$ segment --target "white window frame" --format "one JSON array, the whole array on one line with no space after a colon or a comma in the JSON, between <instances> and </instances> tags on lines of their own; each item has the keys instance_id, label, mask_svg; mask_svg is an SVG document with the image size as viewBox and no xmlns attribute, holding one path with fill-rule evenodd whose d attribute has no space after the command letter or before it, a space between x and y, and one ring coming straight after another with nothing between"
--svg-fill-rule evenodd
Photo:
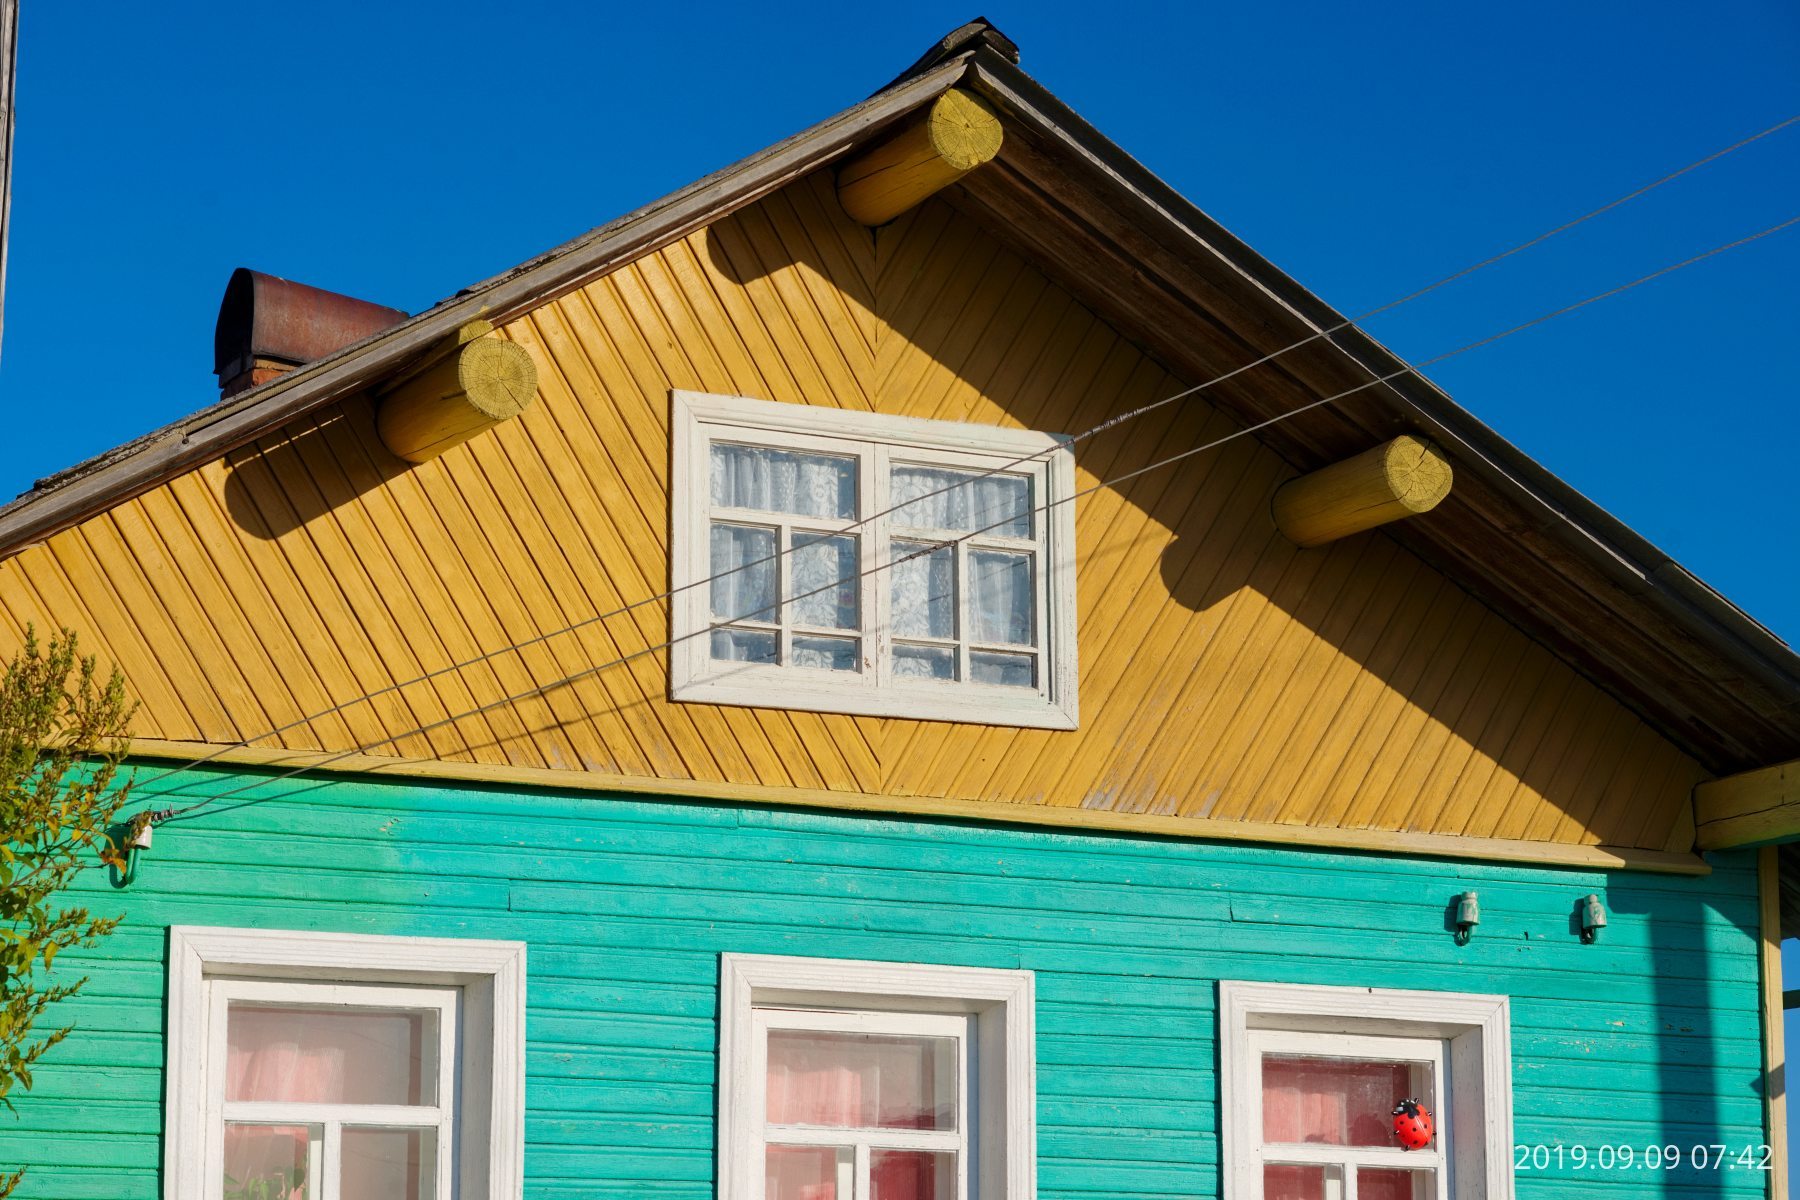
<instances>
[{"instance_id":1,"label":"white window frame","mask_svg":"<svg viewBox=\"0 0 1800 1200\"><path fill-rule=\"evenodd\" d=\"M437 1200L518 1200L523 1196L525 945L514 942L175 925L170 930L163 1188L165 1200L217 1200L221 1193L221 1142L226 1106L223 1102L224 1006L231 998L300 1003L337 1002L438 1008L440 1015L440 1072L454 1073L455 1113L397 1108L392 1115L398 1124L438 1124L454 1136L439 1138L439 1153L457 1184L454 1196L440 1192ZM365 1121L369 1111L291 1117L296 1105L270 1105L296 1122L330 1123L348 1114ZM255 1106L231 1105L234 1118L256 1118Z\"/></svg>"},{"instance_id":2,"label":"white window frame","mask_svg":"<svg viewBox=\"0 0 1800 1200\"><path fill-rule=\"evenodd\" d=\"M207 983L206 1056L211 1065L228 1062L228 1014L233 1003L303 1007L346 1007L434 1012L436 1095L424 1104L388 1105L226 1100L221 1089L208 1080L207 1098L206 1178L216 1185L223 1172L223 1142L214 1134L229 1124L244 1123L266 1126L308 1125L321 1127L322 1137L312 1144L308 1178L321 1181L313 1194L333 1200L341 1172L341 1145L344 1126L428 1127L434 1130L431 1161L420 1164L436 1179L430 1196L443 1198L453 1194L457 1107L454 1101L461 989L359 984L317 983L289 980L214 978Z\"/></svg>"},{"instance_id":3,"label":"white window frame","mask_svg":"<svg viewBox=\"0 0 1800 1200\"><path fill-rule=\"evenodd\" d=\"M721 955L719 1095L717 1145L718 1200L762 1200L767 1027L803 1023L906 1028L905 1014L955 1014L968 1018L964 1046L973 1045L969 1071L958 1073L974 1080L958 1126L969 1138L968 1152L959 1159L969 1200L1036 1200L1036 1129L1034 977L1031 971L728 953ZM843 1131L833 1131L833 1144L847 1144ZM775 1140L788 1141L791 1133L777 1130Z\"/></svg>"},{"instance_id":4,"label":"white window frame","mask_svg":"<svg viewBox=\"0 0 1800 1200\"><path fill-rule=\"evenodd\" d=\"M684 701L1053 729L1074 729L1078 726L1073 455L1066 438L1037 432L673 390L671 404L671 699ZM1036 689L896 677L891 674L890 592L885 579L886 543L890 535L927 541L944 536L900 529L886 520L889 460L982 471L1002 468L1033 479L1034 528L1043 530L1036 581L1038 681ZM719 519L780 526L776 548L784 561L790 522L823 532L854 525L859 547L861 630L865 667L859 673L713 660L710 650L710 565L710 441L716 438L776 448L854 455L859 460L857 520L788 519L724 509ZM958 541L959 580L971 542L1018 549L997 535L975 535Z\"/></svg>"},{"instance_id":5,"label":"white window frame","mask_svg":"<svg viewBox=\"0 0 1800 1200\"><path fill-rule=\"evenodd\" d=\"M758 1145L851 1147L852 1163L839 1163L837 1195L845 1200L858 1196L858 1181L870 1177L872 1155L879 1150L949 1151L956 1155L958 1196L968 1196L970 1161L976 1140L972 1127L976 1116L969 1111L975 1065L968 1060L971 1049L979 1044L974 1017L966 1014L841 1010L756 1006L752 1016L751 1079L766 1078L767 1034L772 1030L796 1030L950 1040L957 1046L954 1073L956 1127L952 1130L774 1124L767 1121L765 1090L751 1088L749 1128L763 1130ZM767 1200L759 1191L756 1200Z\"/></svg>"},{"instance_id":6,"label":"white window frame","mask_svg":"<svg viewBox=\"0 0 1800 1200\"><path fill-rule=\"evenodd\" d=\"M1382 1057L1431 1063L1439 1104L1436 1147L1402 1155L1384 1148L1361 1151L1332 1147L1330 1162L1356 1159L1372 1166L1437 1166L1442 1194L1453 1200L1513 1200L1510 1010L1507 996L1425 991L1220 981L1218 1010L1223 1177L1232 1200L1262 1200L1261 1059L1265 1052L1338 1053L1353 1057ZM1281 1161L1296 1161L1289 1147L1282 1148Z\"/></svg>"}]
</instances>

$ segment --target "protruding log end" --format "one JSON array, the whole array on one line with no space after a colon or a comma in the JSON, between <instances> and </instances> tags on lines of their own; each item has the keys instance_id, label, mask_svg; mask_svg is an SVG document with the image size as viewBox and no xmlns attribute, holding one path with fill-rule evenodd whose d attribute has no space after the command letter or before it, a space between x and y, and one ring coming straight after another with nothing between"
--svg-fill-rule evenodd
<instances>
[{"instance_id":1,"label":"protruding log end","mask_svg":"<svg viewBox=\"0 0 1800 1200\"><path fill-rule=\"evenodd\" d=\"M1277 527L1289 540L1303 547L1313 547L1402 518L1431 510L1450 493L1454 475L1448 459L1430 442L1417 436L1403 435L1371 450L1285 483L1275 494L1272 510Z\"/></svg>"},{"instance_id":2,"label":"protruding log end","mask_svg":"<svg viewBox=\"0 0 1800 1200\"><path fill-rule=\"evenodd\" d=\"M851 159L838 173L838 196L846 212L859 223L873 227L887 223L997 155L1004 137L1000 120L985 100L965 90L949 89L894 136Z\"/></svg>"},{"instance_id":3,"label":"protruding log end","mask_svg":"<svg viewBox=\"0 0 1800 1200\"><path fill-rule=\"evenodd\" d=\"M413 463L424 462L525 410L535 397L537 382L535 364L522 346L487 335L489 328L469 328L457 339L461 344L444 358L381 398L377 415L377 430L384 444L396 455Z\"/></svg>"}]
</instances>

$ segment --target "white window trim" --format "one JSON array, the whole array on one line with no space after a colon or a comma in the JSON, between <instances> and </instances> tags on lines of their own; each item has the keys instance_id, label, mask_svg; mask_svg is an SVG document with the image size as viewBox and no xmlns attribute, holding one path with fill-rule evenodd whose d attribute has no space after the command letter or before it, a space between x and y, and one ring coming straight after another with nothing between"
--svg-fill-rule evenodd
<instances>
[{"instance_id":1,"label":"white window trim","mask_svg":"<svg viewBox=\"0 0 1800 1200\"><path fill-rule=\"evenodd\" d=\"M1453 1200L1513 1200L1510 1011L1507 996L1425 991L1220 981L1217 1025L1221 1064L1222 1172L1228 1195L1238 1200L1262 1196L1261 1163L1252 1140L1260 1135L1260 1120L1241 1119L1260 1094L1254 1031L1275 1030L1345 1035L1443 1039L1448 1042L1449 1107L1454 1118L1448 1129L1449 1187Z\"/></svg>"},{"instance_id":2,"label":"white window trim","mask_svg":"<svg viewBox=\"0 0 1800 1200\"><path fill-rule=\"evenodd\" d=\"M1071 729L1078 727L1074 511L1074 457L1066 438L1038 432L675 390L671 391L671 610L670 690L672 700L1038 728ZM1031 457L1013 469L1035 475L1034 516L1043 529L1041 688L1030 690L957 681L895 680L876 688L867 675L713 662L704 631L711 623L709 588L694 585L711 574L707 534L709 438L722 428L741 432L744 441L779 446L781 436L834 439L953 455L979 455L989 468ZM858 526L864 602L884 606L878 568L880 549L865 526ZM858 506L863 519L880 510L871 481L862 480Z\"/></svg>"},{"instance_id":3,"label":"white window trim","mask_svg":"<svg viewBox=\"0 0 1800 1200\"><path fill-rule=\"evenodd\" d=\"M975 1017L978 1102L969 1124L977 1148L970 1190L971 1200L1036 1200L1035 979L1031 971L728 953L721 955L719 1088L717 1154L718 1200L754 1200L760 1191L753 1165L759 1163L763 1080L756 1068L755 1009L772 1005L874 1011L966 1014Z\"/></svg>"},{"instance_id":4,"label":"white window trim","mask_svg":"<svg viewBox=\"0 0 1800 1200\"><path fill-rule=\"evenodd\" d=\"M462 1028L491 1030L491 1037L465 1037L462 1048L461 1200L518 1200L523 1194L525 1022L525 944L467 939L364 935L238 928L175 926L170 929L163 1186L165 1200L190 1200L210 1194L206 1168L210 1115L207 1093L207 987L212 980L255 980L428 985L460 988Z\"/></svg>"}]
</instances>

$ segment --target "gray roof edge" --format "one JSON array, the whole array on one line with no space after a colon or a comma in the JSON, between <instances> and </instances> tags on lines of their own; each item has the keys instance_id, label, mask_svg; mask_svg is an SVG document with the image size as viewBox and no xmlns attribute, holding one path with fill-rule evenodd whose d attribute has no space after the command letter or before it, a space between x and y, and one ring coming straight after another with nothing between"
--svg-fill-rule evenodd
<instances>
[{"instance_id":1,"label":"gray roof edge","mask_svg":"<svg viewBox=\"0 0 1800 1200\"><path fill-rule=\"evenodd\" d=\"M1449 444L1459 463L1474 466L1484 479L1537 517L1552 532L1610 576L1628 575L1637 590L1708 638L1738 651L1732 658L1790 690L1800 689L1800 652L1692 574L1647 539L1547 469L1420 374L1410 372L1380 386L1412 419ZM976 51L968 85L980 91L1140 197L1167 228L1223 261L1313 329L1329 329L1347 321L1343 315L1241 240L1087 122L1015 64L987 50ZM1352 323L1327 339L1374 379L1411 366Z\"/></svg>"}]
</instances>

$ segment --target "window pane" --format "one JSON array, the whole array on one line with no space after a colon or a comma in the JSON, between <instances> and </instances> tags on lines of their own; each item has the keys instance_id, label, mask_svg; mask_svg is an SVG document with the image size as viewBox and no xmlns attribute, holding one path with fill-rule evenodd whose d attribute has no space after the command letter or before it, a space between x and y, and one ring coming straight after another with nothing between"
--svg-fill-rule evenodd
<instances>
[{"instance_id":1,"label":"window pane","mask_svg":"<svg viewBox=\"0 0 1800 1200\"><path fill-rule=\"evenodd\" d=\"M982 475L976 472L921 467L899 466L893 468L890 479L890 500L895 509L893 520L898 525L958 532L983 531L1001 536L1032 537L1031 479L1015 475Z\"/></svg>"},{"instance_id":2,"label":"window pane","mask_svg":"<svg viewBox=\"0 0 1800 1200\"><path fill-rule=\"evenodd\" d=\"M341 1130L341 1153L340 1200L434 1200L436 1167L435 1131L430 1129L373 1129L352 1127Z\"/></svg>"},{"instance_id":3,"label":"window pane","mask_svg":"<svg viewBox=\"0 0 1800 1200\"><path fill-rule=\"evenodd\" d=\"M1412 1064L1380 1061L1267 1055L1263 1060L1263 1136L1266 1143L1312 1143L1354 1146L1393 1146L1392 1108L1403 1098L1416 1095Z\"/></svg>"},{"instance_id":4,"label":"window pane","mask_svg":"<svg viewBox=\"0 0 1800 1200\"><path fill-rule=\"evenodd\" d=\"M858 629L859 569L856 537L794 533L792 537L792 553L790 557L788 593L792 600L789 620L796 624L845 629Z\"/></svg>"},{"instance_id":5,"label":"window pane","mask_svg":"<svg viewBox=\"0 0 1800 1200\"><path fill-rule=\"evenodd\" d=\"M711 657L718 660L773 664L777 658L777 636L772 632L737 629L713 629L711 636Z\"/></svg>"},{"instance_id":6,"label":"window pane","mask_svg":"<svg viewBox=\"0 0 1800 1200\"><path fill-rule=\"evenodd\" d=\"M1031 655L1025 655L975 651L970 654L970 677L977 682L1030 688L1036 686L1035 660Z\"/></svg>"},{"instance_id":7,"label":"window pane","mask_svg":"<svg viewBox=\"0 0 1800 1200\"><path fill-rule=\"evenodd\" d=\"M907 678L927 678L945 680L954 680L956 670L954 649L949 647L919 646L896 644L893 648L893 666L895 676Z\"/></svg>"},{"instance_id":8,"label":"window pane","mask_svg":"<svg viewBox=\"0 0 1800 1200\"><path fill-rule=\"evenodd\" d=\"M1264 1167L1264 1200L1342 1200L1344 1193L1341 1178L1336 1170L1319 1166L1281 1165L1269 1164Z\"/></svg>"},{"instance_id":9,"label":"window pane","mask_svg":"<svg viewBox=\"0 0 1800 1200\"><path fill-rule=\"evenodd\" d=\"M857 671L859 664L859 640L850 638L817 637L794 635L791 642L791 663L796 666L837 671Z\"/></svg>"},{"instance_id":10,"label":"window pane","mask_svg":"<svg viewBox=\"0 0 1800 1200\"><path fill-rule=\"evenodd\" d=\"M971 550L970 555L970 604L973 641L1028 646L1034 645L1034 600L1032 554Z\"/></svg>"},{"instance_id":11,"label":"window pane","mask_svg":"<svg viewBox=\"0 0 1800 1200\"><path fill-rule=\"evenodd\" d=\"M771 622L776 620L776 552L775 531L770 529L714 523L711 528L711 603L714 616L721 619L749 618Z\"/></svg>"},{"instance_id":12,"label":"window pane","mask_svg":"<svg viewBox=\"0 0 1800 1200\"><path fill-rule=\"evenodd\" d=\"M714 442L711 451L711 496L713 504L814 517L850 519L856 516L857 464L856 458L791 452L764 447L743 446Z\"/></svg>"},{"instance_id":13,"label":"window pane","mask_svg":"<svg viewBox=\"0 0 1800 1200\"><path fill-rule=\"evenodd\" d=\"M437 1019L435 1012L380 1009L265 1007L231 1004L228 1017L228 1058L224 1098L230 1101L289 1101L358 1104L434 1104L438 1102L435 1062Z\"/></svg>"},{"instance_id":14,"label":"window pane","mask_svg":"<svg viewBox=\"0 0 1800 1200\"><path fill-rule=\"evenodd\" d=\"M1428 1200L1435 1195L1435 1176L1431 1170L1381 1169L1364 1167L1357 1169L1356 1176L1359 1200Z\"/></svg>"},{"instance_id":15,"label":"window pane","mask_svg":"<svg viewBox=\"0 0 1800 1200\"><path fill-rule=\"evenodd\" d=\"M842 1199L849 1200L853 1189L849 1186L850 1150L825 1147L800 1147L771 1145L766 1148L764 1200L839 1200L840 1171L843 1179Z\"/></svg>"},{"instance_id":16,"label":"window pane","mask_svg":"<svg viewBox=\"0 0 1800 1200\"><path fill-rule=\"evenodd\" d=\"M954 1200L956 1193L956 1156L954 1152L891 1150L872 1150L870 1158L872 1200Z\"/></svg>"},{"instance_id":17,"label":"window pane","mask_svg":"<svg viewBox=\"0 0 1800 1200\"><path fill-rule=\"evenodd\" d=\"M317 1127L228 1124L224 1127L223 1200L310 1200L317 1195L309 1169L311 1145L320 1134Z\"/></svg>"},{"instance_id":18,"label":"window pane","mask_svg":"<svg viewBox=\"0 0 1800 1200\"><path fill-rule=\"evenodd\" d=\"M956 1042L950 1038L873 1036L804 1030L769 1030L766 1118L771 1124L801 1124L847 1127L949 1130L956 1128Z\"/></svg>"},{"instance_id":19,"label":"window pane","mask_svg":"<svg viewBox=\"0 0 1800 1200\"><path fill-rule=\"evenodd\" d=\"M956 636L955 551L950 545L930 548L930 543L896 540L891 543L893 615L893 632L899 636L952 638Z\"/></svg>"}]
</instances>

